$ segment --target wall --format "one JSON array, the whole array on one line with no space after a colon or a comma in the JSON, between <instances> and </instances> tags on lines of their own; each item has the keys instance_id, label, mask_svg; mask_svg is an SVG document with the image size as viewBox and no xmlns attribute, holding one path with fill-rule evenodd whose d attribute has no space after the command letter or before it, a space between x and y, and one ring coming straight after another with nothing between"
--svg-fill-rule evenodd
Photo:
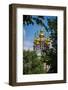
<instances>
[{"instance_id":1,"label":"wall","mask_svg":"<svg viewBox=\"0 0 68 90\"><path fill-rule=\"evenodd\" d=\"M52 90L50 89L55 90L59 90L57 89L61 90L65 90L63 89L67 90L68 88L68 83L64 84L59 84L45 85L30 86L26 86L22 87L23 86L17 87L12 87L8 85L8 74L9 66L8 68L9 62L9 57L8 59L9 55L9 13L8 9L9 11L9 6L7 6L11 3L15 3L30 4L35 4L46 5L50 5L63 6L67 6L67 9L68 7L68 5L67 5L68 1L68 0L0 0L0 90L23 90L21 89L26 90L33 90L37 89L42 90L40 89L45 90ZM67 14L68 16L68 11ZM67 20L68 22L68 17ZM67 63L68 65L68 60ZM67 74L68 76L68 71ZM68 82L68 77L67 80ZM68 35L68 31L67 34ZM66 37L68 38L68 36ZM67 67L68 69L68 66Z\"/></svg>"}]
</instances>

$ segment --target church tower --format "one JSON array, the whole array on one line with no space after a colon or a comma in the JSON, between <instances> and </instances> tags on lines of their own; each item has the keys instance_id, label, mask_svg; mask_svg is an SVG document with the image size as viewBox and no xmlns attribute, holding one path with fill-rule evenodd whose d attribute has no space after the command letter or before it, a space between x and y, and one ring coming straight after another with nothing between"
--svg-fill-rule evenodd
<instances>
[{"instance_id":1,"label":"church tower","mask_svg":"<svg viewBox=\"0 0 68 90\"><path fill-rule=\"evenodd\" d=\"M45 32L42 30L40 30L40 32L36 34L35 32L35 35L33 44L33 48L35 52L36 52L39 57L41 57L41 55L45 52L47 52L45 51L49 48L50 40L50 39L45 37Z\"/></svg>"}]
</instances>

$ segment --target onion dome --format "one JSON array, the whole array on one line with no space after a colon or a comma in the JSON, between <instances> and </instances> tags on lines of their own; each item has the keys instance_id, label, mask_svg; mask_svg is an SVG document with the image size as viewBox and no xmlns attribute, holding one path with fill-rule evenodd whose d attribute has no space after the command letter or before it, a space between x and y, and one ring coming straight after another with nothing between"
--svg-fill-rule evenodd
<instances>
[{"instance_id":1,"label":"onion dome","mask_svg":"<svg viewBox=\"0 0 68 90\"><path fill-rule=\"evenodd\" d=\"M40 45L40 42L38 41L36 41L36 45Z\"/></svg>"},{"instance_id":2,"label":"onion dome","mask_svg":"<svg viewBox=\"0 0 68 90\"><path fill-rule=\"evenodd\" d=\"M50 40L50 38L47 38L45 41L46 44L49 44Z\"/></svg>"},{"instance_id":3,"label":"onion dome","mask_svg":"<svg viewBox=\"0 0 68 90\"><path fill-rule=\"evenodd\" d=\"M37 38L36 41L36 45L40 45L40 38Z\"/></svg>"},{"instance_id":4,"label":"onion dome","mask_svg":"<svg viewBox=\"0 0 68 90\"><path fill-rule=\"evenodd\" d=\"M40 31L39 37L42 38L44 37L44 35L43 31Z\"/></svg>"},{"instance_id":5,"label":"onion dome","mask_svg":"<svg viewBox=\"0 0 68 90\"><path fill-rule=\"evenodd\" d=\"M40 41L40 38L37 38L36 41Z\"/></svg>"},{"instance_id":6,"label":"onion dome","mask_svg":"<svg viewBox=\"0 0 68 90\"><path fill-rule=\"evenodd\" d=\"M40 38L40 42L45 41L45 40L44 36L43 38Z\"/></svg>"},{"instance_id":7,"label":"onion dome","mask_svg":"<svg viewBox=\"0 0 68 90\"><path fill-rule=\"evenodd\" d=\"M41 44L40 43L40 38L38 38L34 40L34 44L37 45Z\"/></svg>"}]
</instances>

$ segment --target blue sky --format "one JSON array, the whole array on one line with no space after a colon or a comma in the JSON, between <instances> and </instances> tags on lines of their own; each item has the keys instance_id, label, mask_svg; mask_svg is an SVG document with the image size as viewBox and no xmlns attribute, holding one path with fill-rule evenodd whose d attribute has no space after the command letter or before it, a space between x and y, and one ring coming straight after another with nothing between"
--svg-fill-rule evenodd
<instances>
[{"instance_id":1,"label":"blue sky","mask_svg":"<svg viewBox=\"0 0 68 90\"><path fill-rule=\"evenodd\" d=\"M23 34L24 38L24 49L27 50L32 50L33 48L33 43L35 35L35 33L39 32L41 30L45 28L36 24L32 25L31 24L29 25L23 25L23 30L24 36ZM43 21L45 21L45 25L48 26L47 23L47 18L51 18L50 19L57 17L55 16L45 16L45 20ZM47 32L45 29L45 35L47 38L50 34L50 32ZM34 17L36 17L35 15Z\"/></svg>"}]
</instances>

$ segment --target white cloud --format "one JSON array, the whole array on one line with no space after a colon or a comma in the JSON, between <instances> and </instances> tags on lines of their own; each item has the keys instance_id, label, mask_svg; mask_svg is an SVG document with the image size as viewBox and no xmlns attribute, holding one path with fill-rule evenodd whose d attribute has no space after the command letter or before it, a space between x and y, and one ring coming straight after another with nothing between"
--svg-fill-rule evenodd
<instances>
[{"instance_id":1,"label":"white cloud","mask_svg":"<svg viewBox=\"0 0 68 90\"><path fill-rule=\"evenodd\" d=\"M33 51L33 48L28 48L26 47L23 49L27 51L28 50Z\"/></svg>"}]
</instances>

